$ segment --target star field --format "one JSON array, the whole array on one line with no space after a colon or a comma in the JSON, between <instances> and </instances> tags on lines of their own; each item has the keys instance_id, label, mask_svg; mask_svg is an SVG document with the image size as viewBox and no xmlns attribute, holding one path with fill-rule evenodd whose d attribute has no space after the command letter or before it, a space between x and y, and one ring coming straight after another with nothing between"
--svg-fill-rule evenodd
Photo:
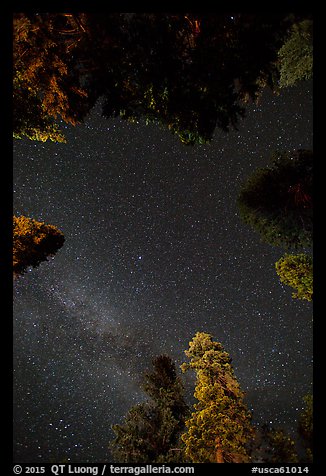
<instances>
[{"instance_id":1,"label":"star field","mask_svg":"<svg viewBox=\"0 0 326 476\"><path fill-rule=\"evenodd\" d=\"M145 398L138 386L142 372L150 366L151 358L163 353L171 355L179 366L185 359L184 352L196 331L210 332L231 355L235 371L257 423L271 422L293 430L305 394L312 390L312 303L292 300L290 290L279 283L273 264L283 255L283 250L262 243L256 233L240 221L236 205L237 196L242 184L256 168L268 165L272 151L312 148L312 84L307 81L276 96L266 91L259 103L250 105L238 131L216 132L211 145L185 147L169 131L156 125L130 124L117 119L104 120L97 107L84 123L74 128L65 126L67 144L39 143L23 140L14 143L14 212L57 226L65 234L65 244L52 260L29 272L14 284L14 462L106 462L110 459L108 445L112 437L111 424L120 423L130 406ZM191 376L185 376L186 393L191 401L193 380Z\"/></svg>"}]
</instances>

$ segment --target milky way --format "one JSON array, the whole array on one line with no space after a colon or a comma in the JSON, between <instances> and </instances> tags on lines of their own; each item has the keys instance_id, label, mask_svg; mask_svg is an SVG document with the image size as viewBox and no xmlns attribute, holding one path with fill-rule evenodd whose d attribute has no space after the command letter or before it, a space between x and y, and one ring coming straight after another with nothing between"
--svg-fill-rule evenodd
<instances>
[{"instance_id":1,"label":"milky way","mask_svg":"<svg viewBox=\"0 0 326 476\"><path fill-rule=\"evenodd\" d=\"M23 140L14 142L14 212L57 226L65 234L65 244L53 259L28 272L14 285L14 462L107 462L110 458L107 446L112 438L111 424L121 422L129 407L145 398L138 386L142 372L150 366L152 357L164 353L171 355L179 366L184 360L184 351L196 331L210 332L231 355L235 371L257 423L271 422L293 430L303 404L302 397L312 389L312 303L292 300L290 289L280 284L273 265L285 251L261 242L257 234L240 220L235 202L241 186L253 171L268 164L272 151L312 148L312 87L310 81L285 90L278 96L265 92L259 104L251 104L238 130L226 134L217 130L211 145L185 147L168 130L155 125L129 124L118 119L104 120L96 107L85 123L74 128L65 126L67 144L39 143ZM191 376L185 382L189 402L193 391Z\"/></svg>"}]
</instances>

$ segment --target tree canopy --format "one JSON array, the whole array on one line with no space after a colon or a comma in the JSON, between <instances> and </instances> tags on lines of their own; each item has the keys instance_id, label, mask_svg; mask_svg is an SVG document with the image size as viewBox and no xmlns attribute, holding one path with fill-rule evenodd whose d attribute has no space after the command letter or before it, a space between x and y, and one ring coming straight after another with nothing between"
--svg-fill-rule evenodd
<instances>
[{"instance_id":1,"label":"tree canopy","mask_svg":"<svg viewBox=\"0 0 326 476\"><path fill-rule=\"evenodd\" d=\"M180 434L184 428L184 422L188 409L183 396L183 386L180 378L177 374L175 364L169 356L161 355L152 360L154 370L144 373L142 387L148 396L148 400L132 407L126 416L123 424L113 426L115 437L110 446L115 461L121 463L153 463L176 462L182 461L182 451L179 440Z\"/></svg>"},{"instance_id":2,"label":"tree canopy","mask_svg":"<svg viewBox=\"0 0 326 476\"><path fill-rule=\"evenodd\" d=\"M279 246L288 249L298 249L312 246L313 226L313 199L312 190L313 152L308 150L300 150L293 152L275 153L270 167L257 169L242 187L238 199L238 204L241 218L258 232L263 240L275 246Z\"/></svg>"},{"instance_id":3,"label":"tree canopy","mask_svg":"<svg viewBox=\"0 0 326 476\"><path fill-rule=\"evenodd\" d=\"M60 120L74 125L84 118L99 99L104 117L119 117L132 121L143 119L160 123L169 128L185 144L204 143L210 141L216 128L226 131L231 127L235 127L245 112L244 101L257 99L263 85L274 87L278 80L278 52L284 43L288 29L294 23L287 14L272 14L184 13L18 13L14 15L14 137L26 136L38 140L64 140L60 127Z\"/></svg>"},{"instance_id":4,"label":"tree canopy","mask_svg":"<svg viewBox=\"0 0 326 476\"><path fill-rule=\"evenodd\" d=\"M303 254L294 255L288 254L279 259L275 264L276 270L281 282L286 285L290 286L296 290L296 292L292 293L292 297L305 300L312 301L313 297L313 264L311 256L301 253Z\"/></svg>"},{"instance_id":5,"label":"tree canopy","mask_svg":"<svg viewBox=\"0 0 326 476\"><path fill-rule=\"evenodd\" d=\"M303 399L305 405L303 410L299 415L297 423L297 432L296 436L290 434L282 428L278 427L272 427L267 423L256 429L256 436L249 450L252 460L256 462L273 464L286 463L313 463L313 396L309 393ZM304 455L302 449L306 450Z\"/></svg>"},{"instance_id":6,"label":"tree canopy","mask_svg":"<svg viewBox=\"0 0 326 476\"><path fill-rule=\"evenodd\" d=\"M311 19L307 19L293 24L290 30L289 35L285 42L278 52L280 76L280 87L287 87L296 84L298 81L303 80L311 79L313 75L313 23Z\"/></svg>"},{"instance_id":7,"label":"tree canopy","mask_svg":"<svg viewBox=\"0 0 326 476\"><path fill-rule=\"evenodd\" d=\"M298 432L302 440L305 449L306 455L306 459L309 463L313 461L313 395L309 394L304 397L305 409L301 412L298 423Z\"/></svg>"},{"instance_id":8,"label":"tree canopy","mask_svg":"<svg viewBox=\"0 0 326 476\"><path fill-rule=\"evenodd\" d=\"M80 121L89 110L89 105L86 100L87 95L81 84L82 79L74 53L77 45L86 31L82 24L85 19L84 14L34 13L15 13L13 21L13 130L15 138L27 137L30 139L42 141L50 140L58 142L65 142L63 134L60 130L60 120L73 125Z\"/></svg>"},{"instance_id":9,"label":"tree canopy","mask_svg":"<svg viewBox=\"0 0 326 476\"><path fill-rule=\"evenodd\" d=\"M265 463L273 464L286 463L290 463L294 464L299 462L299 459L296 446L294 439L290 437L284 429L271 427L265 423L257 435L257 441L259 441L258 452L256 448L256 453L252 454L253 459L257 458Z\"/></svg>"},{"instance_id":10,"label":"tree canopy","mask_svg":"<svg viewBox=\"0 0 326 476\"><path fill-rule=\"evenodd\" d=\"M244 402L244 395L236 378L231 363L231 359L220 343L213 341L211 335L198 331L189 344L189 348L185 353L191 362L182 364L182 371L192 370L196 371L196 383L194 395L198 402L194 406L194 411L186 421L187 430L182 436L185 446L185 455L191 462L200 463L249 462L250 458L247 449L248 444L254 436L254 429L251 423L251 415Z\"/></svg>"},{"instance_id":11,"label":"tree canopy","mask_svg":"<svg viewBox=\"0 0 326 476\"><path fill-rule=\"evenodd\" d=\"M30 218L22 216L17 217L13 216L13 269L14 277L21 275L26 271L28 267L36 267L42 262L47 260L49 256L53 256L63 245L64 241L64 234L53 225L47 225L43 222L39 222Z\"/></svg>"}]
</instances>

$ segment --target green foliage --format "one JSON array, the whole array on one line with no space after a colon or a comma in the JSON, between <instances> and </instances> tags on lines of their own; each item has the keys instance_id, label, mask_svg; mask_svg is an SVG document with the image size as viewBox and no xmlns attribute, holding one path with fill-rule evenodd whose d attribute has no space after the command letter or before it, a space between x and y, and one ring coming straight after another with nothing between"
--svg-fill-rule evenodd
<instances>
[{"instance_id":1,"label":"green foliage","mask_svg":"<svg viewBox=\"0 0 326 476\"><path fill-rule=\"evenodd\" d=\"M305 254L292 255L288 254L278 260L275 265L277 274L278 274L282 283L286 285L290 286L296 290L296 292L292 293L292 297L304 300L312 301L313 297L313 265L312 258Z\"/></svg>"},{"instance_id":2,"label":"green foliage","mask_svg":"<svg viewBox=\"0 0 326 476\"><path fill-rule=\"evenodd\" d=\"M55 226L46 224L23 216L13 216L13 267L14 277L17 277L25 272L29 266L37 267L42 261L46 261L49 256L53 256L63 245L64 241L64 235Z\"/></svg>"},{"instance_id":3,"label":"green foliage","mask_svg":"<svg viewBox=\"0 0 326 476\"><path fill-rule=\"evenodd\" d=\"M238 199L238 205L241 218L258 232L263 240L275 246L298 249L311 246L313 225L312 216L313 212L312 193L312 180L313 152L306 150L299 150L294 153L279 153L274 155L274 159L270 167L258 169L248 180L241 189Z\"/></svg>"},{"instance_id":4,"label":"green foliage","mask_svg":"<svg viewBox=\"0 0 326 476\"><path fill-rule=\"evenodd\" d=\"M198 463L221 462L249 462L249 457L246 446L253 436L254 431L251 422L251 415L243 400L244 396L234 374L229 355L223 349L221 344L213 341L210 334L198 332L189 344L189 348L185 353L191 362L185 363L181 367L183 371L192 370L196 371L196 385L194 395L198 402L194 406L195 410L186 421L187 431L182 435L182 439L185 444L185 455L192 462Z\"/></svg>"},{"instance_id":5,"label":"green foliage","mask_svg":"<svg viewBox=\"0 0 326 476\"><path fill-rule=\"evenodd\" d=\"M136 405L130 409L122 425L114 425L113 429L116 436L110 445L115 462L122 463L158 463L179 462L183 461L183 454L179 439L180 435L184 428L185 417L188 411L183 395L183 388L181 380L176 371L175 365L169 356L161 355L153 360L153 370L145 372L142 387L150 399L143 403Z\"/></svg>"},{"instance_id":6,"label":"green foliage","mask_svg":"<svg viewBox=\"0 0 326 476\"><path fill-rule=\"evenodd\" d=\"M307 19L293 25L290 31L289 37L281 48L278 53L279 60L280 80L280 87L284 87L291 86L301 80L306 80L312 78L313 74L313 21Z\"/></svg>"}]
</instances>

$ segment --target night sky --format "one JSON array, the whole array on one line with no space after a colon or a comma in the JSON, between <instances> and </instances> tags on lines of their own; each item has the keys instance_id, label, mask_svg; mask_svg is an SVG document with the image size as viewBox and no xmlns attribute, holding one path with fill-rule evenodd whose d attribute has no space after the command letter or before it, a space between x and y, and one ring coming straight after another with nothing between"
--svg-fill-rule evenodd
<instances>
[{"instance_id":1,"label":"night sky","mask_svg":"<svg viewBox=\"0 0 326 476\"><path fill-rule=\"evenodd\" d=\"M184 352L196 331L210 332L232 357L234 369L256 423L270 422L275 426L281 425L292 431L303 405L302 398L312 388L312 303L291 299L291 289L280 284L274 265L285 251L261 242L259 236L239 219L236 202L241 185L257 168L267 166L274 150L312 149L312 83L304 82L276 96L266 91L258 105L250 105L238 131L226 133L216 130L212 143L205 146L185 146L165 128L156 125L130 124L119 119L103 119L96 107L84 123L75 127L64 126L67 144L41 143L24 140L14 141L14 213L55 225L64 233L66 242L53 259L28 272L14 283L14 462L110 462L108 446L113 436L111 424L120 423L131 406L145 398L138 385L143 371L151 366L151 358L166 352L180 365L186 359ZM193 377L187 374L184 378L189 403L193 392Z\"/></svg>"}]
</instances>

